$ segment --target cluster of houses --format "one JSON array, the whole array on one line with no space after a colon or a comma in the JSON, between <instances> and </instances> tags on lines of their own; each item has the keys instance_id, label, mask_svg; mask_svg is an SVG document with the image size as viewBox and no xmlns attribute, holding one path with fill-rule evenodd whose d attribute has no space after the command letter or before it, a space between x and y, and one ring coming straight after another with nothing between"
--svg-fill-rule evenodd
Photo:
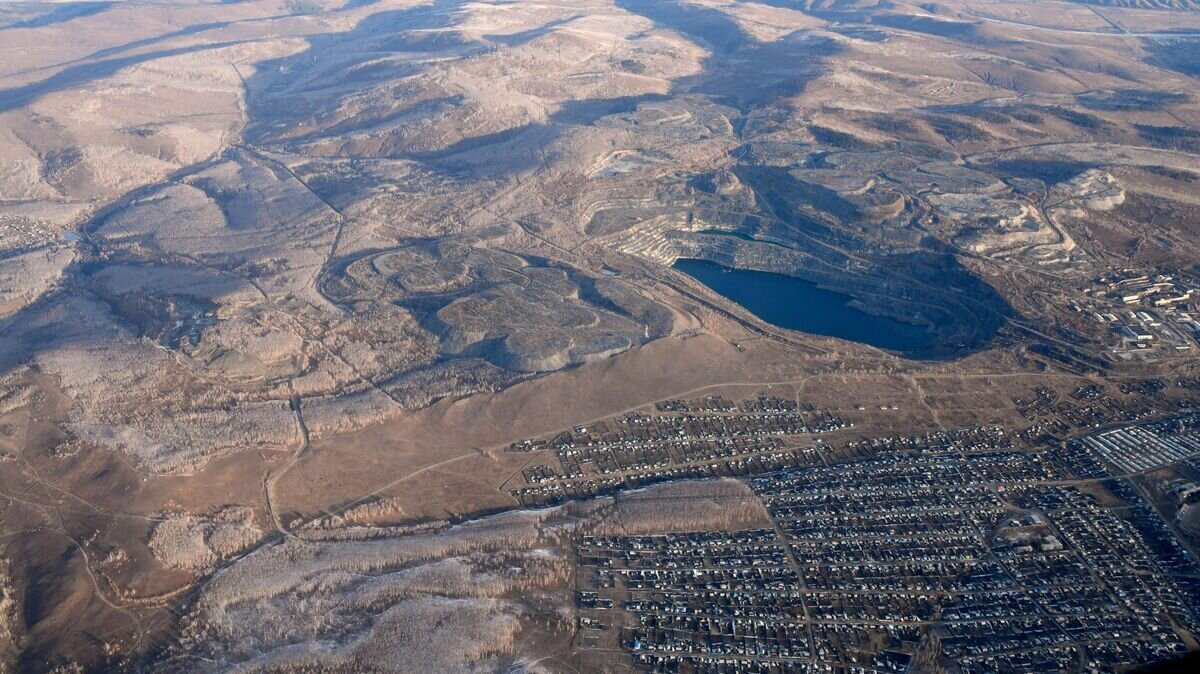
<instances>
[{"instance_id":1,"label":"cluster of houses","mask_svg":"<svg viewBox=\"0 0 1200 674\"><path fill-rule=\"evenodd\" d=\"M671 400L658 403L654 414L630 413L614 419L576 427L548 440L524 440L510 445L509 452L553 451L557 465L542 462L523 469L524 486L510 492L525 505L554 503L566 499L601 495L620 489L687 477L744 476L820 463L819 444L813 437L849 427L849 423L828 412L802 408L793 400L763 396L735 403L717 395L690 401ZM808 439L805 444L784 441L801 437Z\"/></svg>"},{"instance_id":2,"label":"cluster of houses","mask_svg":"<svg viewBox=\"0 0 1200 674\"><path fill-rule=\"evenodd\" d=\"M1117 672L1180 655L1200 631L1200 565L1157 512L1128 481L1113 478L1114 466L1085 443L1075 442L1034 451L1013 448L1000 429L981 428L897 443L897 451L827 465L820 463L746 478L773 520L773 528L644 536L582 537L578 542L581 631L613 633L639 669L655 672L901 672L920 661L948 672L1045 671ZM1189 429L1191 421L1176 419L1151 427L1159 435ZM1103 502L1085 487L1101 483L1112 497Z\"/></svg>"},{"instance_id":3,"label":"cluster of houses","mask_svg":"<svg viewBox=\"0 0 1200 674\"><path fill-rule=\"evenodd\" d=\"M578 498L588 498L668 480L713 477L743 477L837 461L916 452L995 452L1043 447L1075 435L1081 430L1135 423L1175 408L1163 393L1168 384L1156 378L1123 382L1119 396L1097 385L1084 385L1065 395L1041 386L1012 400L1028 426L1012 430L996 425L943 429L914 434L875 435L841 440L837 446L826 444L829 434L853 427L835 414L796 404L795 400L764 395L735 402L721 396L659 402L652 413L634 413L577 427L548 438L523 440L510 445L509 452L537 452L547 460L533 462L522 471L523 484L510 491L523 505L545 505ZM1152 461L1168 461L1181 454L1178 449L1172 454ZM1096 471L1106 470L1097 462Z\"/></svg>"}]
</instances>

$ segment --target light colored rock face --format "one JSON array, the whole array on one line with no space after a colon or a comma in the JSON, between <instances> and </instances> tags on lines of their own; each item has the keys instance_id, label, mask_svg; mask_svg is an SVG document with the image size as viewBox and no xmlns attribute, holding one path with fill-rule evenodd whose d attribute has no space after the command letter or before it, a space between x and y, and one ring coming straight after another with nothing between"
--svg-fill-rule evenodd
<instances>
[{"instance_id":1,"label":"light colored rock face","mask_svg":"<svg viewBox=\"0 0 1200 674\"><path fill-rule=\"evenodd\" d=\"M1125 203L1126 193L1114 176L1106 171L1093 169L1083 173L1071 180L1056 187L1056 191L1063 194L1065 202L1074 204L1086 211L1109 211Z\"/></svg>"},{"instance_id":2,"label":"light colored rock face","mask_svg":"<svg viewBox=\"0 0 1200 674\"><path fill-rule=\"evenodd\" d=\"M754 160L769 165L818 164L812 168L791 168L788 172L815 211L828 213L846 226L864 228L892 241L899 250L913 250L915 241L901 238L907 222L931 210L938 218L927 226L949 242L973 254L1009 257L1048 246L1070 251L1074 242L1062 242L1060 233L1046 222L1035 204L1019 196L996 174L942 160L920 160L895 152L822 152L816 147L799 147L799 157L789 157L778 148L762 148ZM704 251L705 245L686 235L704 232L762 233L768 228L762 223L775 218L761 209L756 218L730 218L727 214L737 208L747 213L758 207L753 192L748 193L734 172L724 171L698 183L709 191L693 193L686 211L664 213L655 205L642 206L633 202L607 204L593 219L620 210L642 213L635 225L600 240L624 252L671 266L680 257L712 257ZM777 237L769 240L802 249L802 242ZM750 248L746 243L724 241L723 245L734 248Z\"/></svg>"},{"instance_id":3,"label":"light colored rock face","mask_svg":"<svg viewBox=\"0 0 1200 674\"><path fill-rule=\"evenodd\" d=\"M651 169L669 160L665 157L654 153L647 153L625 150L618 150L605 155L588 170L588 176L595 178L608 178L630 174L646 169Z\"/></svg>"},{"instance_id":4,"label":"light colored rock face","mask_svg":"<svg viewBox=\"0 0 1200 674\"><path fill-rule=\"evenodd\" d=\"M1004 254L1014 254L1041 245L1053 245L1057 240L1057 234L1046 222L1034 204L1014 199L992 199L978 195L946 194L930 196L930 201L944 217L960 226L964 231L955 237L955 243L974 253L992 256Z\"/></svg>"},{"instance_id":5,"label":"light colored rock face","mask_svg":"<svg viewBox=\"0 0 1200 674\"><path fill-rule=\"evenodd\" d=\"M1070 234L1054 220L1083 217L1087 211L1108 211L1123 204L1126 196L1109 172L1090 170L1062 184L1050 186L1049 207L1043 211L1035 201L1014 192L998 175L941 161L917 162L889 153L834 154L822 158L823 169L792 170L793 177L831 191L828 198L844 200L842 206L852 222L895 227L901 218L912 218L922 204L936 213L937 221L928 226L963 251L995 258L1033 260L1038 264L1068 260L1077 246ZM667 233L686 229L660 217L637 226L632 237L613 237L624 250L670 264L682 253ZM696 231L715 227L690 221L686 230Z\"/></svg>"}]
</instances>

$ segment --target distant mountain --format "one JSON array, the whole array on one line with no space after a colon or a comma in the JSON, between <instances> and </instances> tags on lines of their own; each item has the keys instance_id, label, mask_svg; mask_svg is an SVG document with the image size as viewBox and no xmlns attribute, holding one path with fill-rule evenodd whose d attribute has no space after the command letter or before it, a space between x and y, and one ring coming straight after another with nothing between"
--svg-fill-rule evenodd
<instances>
[{"instance_id":1,"label":"distant mountain","mask_svg":"<svg viewBox=\"0 0 1200 674\"><path fill-rule=\"evenodd\" d=\"M1191 11L1200 10L1200 3L1195 0L1068 0L1079 4L1083 4L1125 8L1156 9L1186 10Z\"/></svg>"}]
</instances>

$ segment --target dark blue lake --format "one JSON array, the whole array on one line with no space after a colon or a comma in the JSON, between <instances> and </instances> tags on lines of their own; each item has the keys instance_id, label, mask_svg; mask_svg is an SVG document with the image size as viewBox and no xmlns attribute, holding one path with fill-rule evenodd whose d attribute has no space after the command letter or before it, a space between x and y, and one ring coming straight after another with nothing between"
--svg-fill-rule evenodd
<instances>
[{"instance_id":1,"label":"dark blue lake","mask_svg":"<svg viewBox=\"0 0 1200 674\"><path fill-rule=\"evenodd\" d=\"M691 276L721 295L738 304L764 321L783 328L853 341L896 352L918 351L931 346L936 336L923 327L867 313L848 305L851 297L821 288L814 284L791 276L751 270L731 269L705 260L681 259L674 264L675 268Z\"/></svg>"}]
</instances>

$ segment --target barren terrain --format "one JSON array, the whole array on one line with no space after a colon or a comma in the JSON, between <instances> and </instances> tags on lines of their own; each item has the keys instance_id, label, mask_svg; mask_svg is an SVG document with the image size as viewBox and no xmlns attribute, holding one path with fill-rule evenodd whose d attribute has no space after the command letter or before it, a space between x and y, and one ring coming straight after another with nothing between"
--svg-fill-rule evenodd
<instances>
[{"instance_id":1,"label":"barren terrain","mask_svg":"<svg viewBox=\"0 0 1200 674\"><path fill-rule=\"evenodd\" d=\"M585 646L576 607L577 538L772 528L740 473L687 465L661 479L622 465L594 497L527 500L534 468L570 471L548 443L565 432L652 411L662 401L776 396L845 425L789 436L786 446L822 465L855 458L887 438L996 427L1038 452L1107 426L1193 410L1200 359L1200 196L1200 5L1192 1L846 0L317 0L0 2L0 671L616 671L636 664L625 645ZM781 275L874 320L927 336L903 351L768 320L676 267L680 260L704 260L736 273ZM1090 401L1091 387L1122 404L1129 417L1085 421L1059 429L1031 414L1025 398ZM1136 477L1162 511L1175 508L1172 467ZM1162 380L1155 397L1121 389Z\"/></svg>"}]
</instances>

